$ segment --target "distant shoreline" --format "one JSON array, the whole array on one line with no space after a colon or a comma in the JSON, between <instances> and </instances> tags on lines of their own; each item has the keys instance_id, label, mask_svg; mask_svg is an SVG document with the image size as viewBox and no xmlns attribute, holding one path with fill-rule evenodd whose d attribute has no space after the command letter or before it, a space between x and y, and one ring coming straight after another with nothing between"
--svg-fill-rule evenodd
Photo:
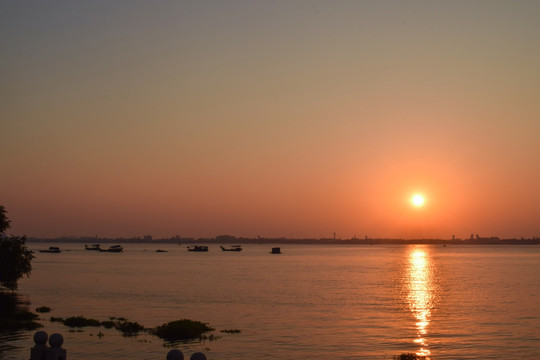
<instances>
[{"instance_id":1,"label":"distant shoreline","mask_svg":"<svg viewBox=\"0 0 540 360\"><path fill-rule=\"evenodd\" d=\"M448 245L536 245L540 244L540 238L502 239L496 237L484 238L460 239L388 239L384 238L380 239L333 239L329 238L313 239L273 238L245 238L230 236L219 236L215 238L179 238L159 239L137 238L91 238L83 237L79 238L73 237L51 238L46 239L42 238L27 238L27 242L32 243L77 243L94 244L101 243L168 244L229 244L233 243L250 244L297 244L314 245L318 244L331 245L379 245L383 244L396 245L421 244Z\"/></svg>"}]
</instances>

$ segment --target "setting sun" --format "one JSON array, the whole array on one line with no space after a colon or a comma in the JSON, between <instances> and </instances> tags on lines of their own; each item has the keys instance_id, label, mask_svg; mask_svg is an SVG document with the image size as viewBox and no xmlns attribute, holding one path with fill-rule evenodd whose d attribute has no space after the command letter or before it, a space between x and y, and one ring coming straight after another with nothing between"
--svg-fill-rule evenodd
<instances>
[{"instance_id":1,"label":"setting sun","mask_svg":"<svg viewBox=\"0 0 540 360\"><path fill-rule=\"evenodd\" d=\"M416 194L411 197L411 203L416 207L420 207L424 205L425 201L425 199L423 195L419 194Z\"/></svg>"}]
</instances>

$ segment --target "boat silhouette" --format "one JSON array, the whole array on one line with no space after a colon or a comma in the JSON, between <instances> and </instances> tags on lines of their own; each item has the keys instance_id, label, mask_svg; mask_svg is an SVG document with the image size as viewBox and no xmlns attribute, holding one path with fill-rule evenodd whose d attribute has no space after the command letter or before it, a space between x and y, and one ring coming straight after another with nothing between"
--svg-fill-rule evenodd
<instances>
[{"instance_id":1,"label":"boat silhouette","mask_svg":"<svg viewBox=\"0 0 540 360\"><path fill-rule=\"evenodd\" d=\"M195 245L197 246L189 247L188 246L188 251L197 252L206 252L208 251L208 247L207 246Z\"/></svg>"},{"instance_id":2,"label":"boat silhouette","mask_svg":"<svg viewBox=\"0 0 540 360\"><path fill-rule=\"evenodd\" d=\"M222 250L223 251L230 251L237 252L242 251L242 249L241 245L233 245L229 248L225 248L224 246L220 246L220 247Z\"/></svg>"},{"instance_id":3,"label":"boat silhouette","mask_svg":"<svg viewBox=\"0 0 540 360\"><path fill-rule=\"evenodd\" d=\"M105 249L99 248L100 253L101 252L121 252L123 251L123 247L120 245L113 245L108 248L109 249Z\"/></svg>"},{"instance_id":4,"label":"boat silhouette","mask_svg":"<svg viewBox=\"0 0 540 360\"><path fill-rule=\"evenodd\" d=\"M54 247L52 246L47 249L38 250L40 251L38 252L45 253L60 253L61 251L59 247Z\"/></svg>"}]
</instances>

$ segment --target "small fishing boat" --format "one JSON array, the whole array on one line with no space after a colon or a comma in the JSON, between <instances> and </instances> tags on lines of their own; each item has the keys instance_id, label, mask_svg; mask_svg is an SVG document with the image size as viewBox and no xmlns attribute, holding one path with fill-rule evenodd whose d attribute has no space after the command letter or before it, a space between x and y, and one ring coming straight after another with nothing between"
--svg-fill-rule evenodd
<instances>
[{"instance_id":1,"label":"small fishing boat","mask_svg":"<svg viewBox=\"0 0 540 360\"><path fill-rule=\"evenodd\" d=\"M100 244L93 244L91 245L85 245L85 250L89 250L98 251L100 250Z\"/></svg>"},{"instance_id":2,"label":"small fishing boat","mask_svg":"<svg viewBox=\"0 0 540 360\"><path fill-rule=\"evenodd\" d=\"M242 251L242 249L241 245L233 245L229 248L225 248L224 246L220 246L220 247L222 250L223 251L233 251L237 252Z\"/></svg>"},{"instance_id":3,"label":"small fishing boat","mask_svg":"<svg viewBox=\"0 0 540 360\"><path fill-rule=\"evenodd\" d=\"M205 246L195 245L197 246L189 247L188 246L188 251L197 252L207 252L209 247Z\"/></svg>"},{"instance_id":4,"label":"small fishing boat","mask_svg":"<svg viewBox=\"0 0 540 360\"><path fill-rule=\"evenodd\" d=\"M158 248L155 252L161 253L164 252L169 252L167 250L159 249Z\"/></svg>"},{"instance_id":5,"label":"small fishing boat","mask_svg":"<svg viewBox=\"0 0 540 360\"><path fill-rule=\"evenodd\" d=\"M270 253L273 254L281 254L280 248L279 247L276 247L272 248L272 249Z\"/></svg>"},{"instance_id":6,"label":"small fishing boat","mask_svg":"<svg viewBox=\"0 0 540 360\"><path fill-rule=\"evenodd\" d=\"M99 248L100 253L101 252L121 252L123 251L123 247L120 245L113 245L108 248L109 249L105 249Z\"/></svg>"},{"instance_id":7,"label":"small fishing boat","mask_svg":"<svg viewBox=\"0 0 540 360\"><path fill-rule=\"evenodd\" d=\"M38 250L40 251L38 252L45 253L60 253L61 251L59 247L54 247L52 246L47 249Z\"/></svg>"}]
</instances>

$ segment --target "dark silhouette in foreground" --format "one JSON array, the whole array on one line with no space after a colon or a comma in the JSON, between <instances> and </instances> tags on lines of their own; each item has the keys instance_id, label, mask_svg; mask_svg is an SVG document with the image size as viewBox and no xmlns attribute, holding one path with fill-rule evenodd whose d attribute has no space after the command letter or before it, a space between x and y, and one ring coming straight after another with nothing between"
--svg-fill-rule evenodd
<instances>
[{"instance_id":1,"label":"dark silhouette in foreground","mask_svg":"<svg viewBox=\"0 0 540 360\"><path fill-rule=\"evenodd\" d=\"M7 212L4 207L0 205L0 286L13 291L17 289L17 281L25 275L29 276L31 272L31 261L34 257L31 252L25 245L26 236L16 236L12 235L8 237L5 232L10 226L10 221L7 217Z\"/></svg>"},{"instance_id":2,"label":"dark silhouette in foreground","mask_svg":"<svg viewBox=\"0 0 540 360\"><path fill-rule=\"evenodd\" d=\"M19 279L25 275L29 277L31 270L31 261L34 257L25 244L25 236L16 236L12 235L8 237L5 232L10 226L10 221L7 217L7 212L3 206L0 206L0 330L14 331L21 329L26 329L31 330L41 326L34 321L38 316L28 311L23 302L14 292L17 288L17 283Z\"/></svg>"}]
</instances>

